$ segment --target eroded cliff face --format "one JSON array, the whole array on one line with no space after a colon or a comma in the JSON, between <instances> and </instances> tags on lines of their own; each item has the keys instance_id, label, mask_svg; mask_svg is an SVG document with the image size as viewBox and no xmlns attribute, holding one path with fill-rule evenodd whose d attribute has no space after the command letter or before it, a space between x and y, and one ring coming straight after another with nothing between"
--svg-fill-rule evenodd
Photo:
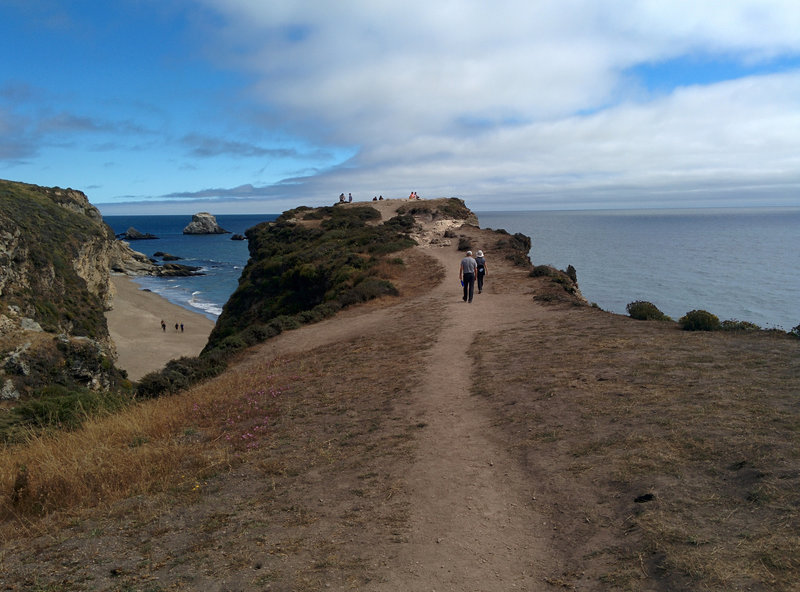
<instances>
[{"instance_id":1,"label":"eroded cliff face","mask_svg":"<svg viewBox=\"0 0 800 592\"><path fill-rule=\"evenodd\" d=\"M112 365L116 356L103 313L110 306L114 291L109 277L112 271L136 274L155 273L155 267L144 255L134 252L127 244L117 241L97 210L82 192L69 189L51 188L0 180L0 399L14 399L32 394L49 384L72 385L95 389L108 389L122 377Z\"/></svg>"}]
</instances>

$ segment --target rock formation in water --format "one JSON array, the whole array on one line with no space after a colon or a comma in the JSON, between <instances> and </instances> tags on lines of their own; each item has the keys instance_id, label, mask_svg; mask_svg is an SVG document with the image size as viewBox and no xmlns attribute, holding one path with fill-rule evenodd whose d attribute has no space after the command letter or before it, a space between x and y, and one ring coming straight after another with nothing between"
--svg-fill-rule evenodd
<instances>
[{"instance_id":1,"label":"rock formation in water","mask_svg":"<svg viewBox=\"0 0 800 592\"><path fill-rule=\"evenodd\" d=\"M225 230L219 226L215 218L212 214L203 212L192 215L192 221L183 229L183 234L226 234L230 231Z\"/></svg>"},{"instance_id":2,"label":"rock formation in water","mask_svg":"<svg viewBox=\"0 0 800 592\"><path fill-rule=\"evenodd\" d=\"M154 235L150 233L143 233L135 228L130 226L125 233L122 233L117 237L124 240L151 240L158 239L158 236Z\"/></svg>"}]
</instances>

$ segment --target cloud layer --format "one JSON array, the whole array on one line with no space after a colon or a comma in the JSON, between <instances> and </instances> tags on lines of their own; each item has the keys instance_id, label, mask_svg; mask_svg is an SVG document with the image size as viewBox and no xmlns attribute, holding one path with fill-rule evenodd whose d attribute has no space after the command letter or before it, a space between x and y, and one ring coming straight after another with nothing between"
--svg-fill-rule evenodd
<instances>
[{"instance_id":1,"label":"cloud layer","mask_svg":"<svg viewBox=\"0 0 800 592\"><path fill-rule=\"evenodd\" d=\"M797 128L800 121L800 71L783 63L800 55L800 5L790 2L696 2L500 1L489 4L480 1L377 3L367 1L269 3L221 0L208 3L227 17L219 60L227 66L249 72L256 80L250 89L255 102L276 115L271 123L320 144L354 146L356 154L342 166L296 181L315 197L354 189L366 194L400 192L416 188L429 195L458 194L489 201L504 195L528 196L521 205L603 203L616 191L626 200L664 204L729 198L737 190L737 203L746 192L794 192L799 181ZM675 80L657 94L648 91L650 84L647 67L673 61L705 63L709 73L717 60L750 72L742 78L699 84Z\"/></svg>"},{"instance_id":2,"label":"cloud layer","mask_svg":"<svg viewBox=\"0 0 800 592\"><path fill-rule=\"evenodd\" d=\"M342 190L364 200L378 194L400 197L413 190L426 197L458 195L479 209L796 204L800 180L800 3L774 0L676 1L636 0L463 0L376 2L366 0L267 2L256 0L203 0L156 12L163 34L180 24L181 41L147 63L184 73L198 67L198 80L161 72L158 77L183 109L143 97L125 113L45 110L37 114L0 108L0 160L32 158L34 137L67 142L78 135L129 146L112 154L115 170L140 165L139 175L162 179L163 189L148 195L190 200L214 198L252 200L250 211L271 211L304 203L330 203ZM16 79L5 84L7 100L27 87ZM148 152L159 152L158 163L145 160ZM108 188L112 176L96 184Z\"/></svg>"}]
</instances>

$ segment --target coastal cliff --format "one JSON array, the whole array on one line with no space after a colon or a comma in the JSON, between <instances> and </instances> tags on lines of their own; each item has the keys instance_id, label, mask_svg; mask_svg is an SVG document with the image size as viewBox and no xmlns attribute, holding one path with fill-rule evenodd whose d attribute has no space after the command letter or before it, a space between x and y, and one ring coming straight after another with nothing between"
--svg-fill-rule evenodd
<instances>
[{"instance_id":1,"label":"coastal cliff","mask_svg":"<svg viewBox=\"0 0 800 592\"><path fill-rule=\"evenodd\" d=\"M3 400L16 400L38 395L57 386L68 392L73 388L105 391L117 386L123 378L122 373L114 368L115 348L109 336L104 312L110 306L114 291L110 278L112 271L134 275L156 273L156 266L123 242L117 241L97 210L82 192L70 189L52 188L0 180L0 386Z\"/></svg>"}]
</instances>

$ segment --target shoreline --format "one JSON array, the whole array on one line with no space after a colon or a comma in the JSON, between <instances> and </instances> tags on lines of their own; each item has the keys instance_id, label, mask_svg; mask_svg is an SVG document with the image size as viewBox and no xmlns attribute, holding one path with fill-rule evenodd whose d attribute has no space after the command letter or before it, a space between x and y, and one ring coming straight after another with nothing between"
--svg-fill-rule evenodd
<instances>
[{"instance_id":1,"label":"shoreline","mask_svg":"<svg viewBox=\"0 0 800 592\"><path fill-rule=\"evenodd\" d=\"M112 275L111 280L115 291L112 301L112 309L105 312L109 333L117 351L116 366L127 371L129 380L136 381L148 373L162 369L168 361L185 356L197 356L205 346L215 323L200 312L193 312L168 300L157 294L140 288L128 275ZM161 327L162 319L167 325L165 332ZM179 330L182 322L184 331ZM179 328L175 329L176 322Z\"/></svg>"}]
</instances>

